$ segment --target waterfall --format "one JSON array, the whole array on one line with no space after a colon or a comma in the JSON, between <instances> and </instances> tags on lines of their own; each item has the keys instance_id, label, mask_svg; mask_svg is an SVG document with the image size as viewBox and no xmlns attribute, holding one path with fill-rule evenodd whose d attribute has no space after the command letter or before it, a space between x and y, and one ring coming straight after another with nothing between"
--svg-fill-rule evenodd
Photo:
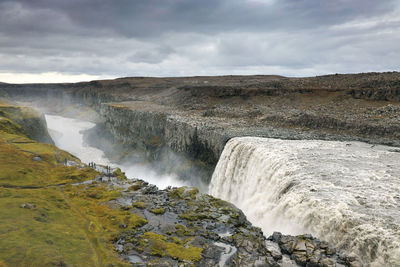
<instances>
[{"instance_id":1,"label":"waterfall","mask_svg":"<svg viewBox=\"0 0 400 267\"><path fill-rule=\"evenodd\" d=\"M351 142L291 140L285 140L250 137L232 138L226 145L214 172L209 188L209 194L233 203L244 211L249 220L262 229L266 236L275 231L281 231L290 234L310 233L339 247L348 251L352 251L361 256L364 261L372 266L399 266L400 259L400 149L384 146L375 146L359 142Z\"/></svg>"}]
</instances>

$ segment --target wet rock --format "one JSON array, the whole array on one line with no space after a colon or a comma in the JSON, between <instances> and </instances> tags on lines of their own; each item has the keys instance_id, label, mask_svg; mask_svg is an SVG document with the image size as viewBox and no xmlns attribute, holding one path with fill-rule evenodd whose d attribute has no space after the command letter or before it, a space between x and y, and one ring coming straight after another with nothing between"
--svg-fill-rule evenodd
<instances>
[{"instance_id":1,"label":"wet rock","mask_svg":"<svg viewBox=\"0 0 400 267\"><path fill-rule=\"evenodd\" d=\"M343 252L338 252L332 245L324 241L321 241L307 234L307 235L292 236L284 235L278 232L274 232L268 239L266 243L267 245L267 249L271 255L274 255L274 260L279 260L279 252L281 252L281 262L287 261L287 255L297 264L301 266L313 267L322 266L337 266L342 265L347 266L351 266L351 262L358 263L362 265L357 256L353 254L340 254ZM277 244L275 248L273 244Z\"/></svg>"},{"instance_id":2,"label":"wet rock","mask_svg":"<svg viewBox=\"0 0 400 267\"><path fill-rule=\"evenodd\" d=\"M91 185L108 184L114 189L120 188L121 196L106 203L111 208L121 210L139 215L146 219L146 223L136 228L124 222L119 224L121 232L113 241L115 250L122 257L136 266L306 266L333 266L340 264L347 266L360 266L357 255L338 252L329 243L321 241L309 235L290 236L276 232L267 239L259 228L252 226L241 210L229 203L205 194L200 194L196 188L188 187L175 188L169 187L161 191L155 186L140 180L120 180L110 175L108 181L103 181L100 176ZM40 216L41 221L45 221L46 216ZM140 187L134 186L140 184Z\"/></svg>"}]
</instances>

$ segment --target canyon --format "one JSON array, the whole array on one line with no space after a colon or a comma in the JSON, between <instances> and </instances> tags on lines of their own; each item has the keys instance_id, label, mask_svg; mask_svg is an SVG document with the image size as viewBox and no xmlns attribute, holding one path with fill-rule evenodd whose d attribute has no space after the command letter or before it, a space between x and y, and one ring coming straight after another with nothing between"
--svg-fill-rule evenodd
<instances>
[{"instance_id":1,"label":"canyon","mask_svg":"<svg viewBox=\"0 0 400 267\"><path fill-rule=\"evenodd\" d=\"M251 199L251 192L247 195L235 196L232 191L238 193L245 188L259 186L260 193L271 194L279 193L278 198L284 199L298 192L308 192L303 195L303 209L308 201L322 204L318 209L325 212L333 203L323 199L329 194L318 195L324 187L319 185L319 180L307 177L308 173L299 171L297 181L305 180L304 184L290 180L290 175L270 176L281 181L289 179L278 191L263 183L269 182L265 172L250 171L247 177L243 171L231 175L228 171L215 173L224 168L220 158L232 159L237 157L238 170L254 167L254 162L247 161L248 157L229 156L234 150L229 151L228 145L243 137L270 140L252 145L250 140L249 151L262 146L273 156L269 162L263 162L256 168L261 169L280 156L290 166L298 166L285 157L297 149L296 142L304 142L304 147L315 147L316 158L300 150L297 157L304 158L303 167L309 165L308 169L318 169L312 165L321 160L318 153L330 145L337 150L325 151L325 156L336 152L344 155L340 163L326 162L331 165L343 166L351 156L369 148L386 146L376 170L378 179L380 169L386 171L390 177L383 181L382 187L395 190L385 199L390 207L387 214L375 217L374 212L382 211L382 206L371 210L370 195L378 194L379 183L371 187L366 195L352 192L349 198L359 197L356 204L370 210L355 216L368 216L388 222L380 233L373 237L367 248L360 247L360 243L350 246L351 234L342 244L340 239L353 228L362 227L362 223L337 219L336 226L331 229L327 223L329 214L320 221L308 215L309 225L316 224L312 233L322 239L326 238L339 248L359 254L366 264L396 266L399 260L399 242L386 237L398 234L398 217L399 197L397 193L399 172L397 161L400 142L400 73L392 72L324 76L307 78L288 78L280 76L231 76L209 77L159 78L138 77L70 84L0 84L0 95L23 105L35 106L45 113L89 121L97 125L83 132L85 142L93 148L100 149L112 163L145 165L160 174L176 176L179 180L197 188L202 192L232 202L243 210L247 217L249 207L260 203L245 202ZM353 254L328 253L330 246L309 236L283 236L273 231L286 230L291 234L306 234L311 230L302 224L295 230L296 224L293 220L285 221L287 228L279 229L258 225L263 231L255 228L246 220L245 224L248 230L240 229L235 238L223 236L216 238L210 233L202 234L213 240L236 249L226 260L239 251L244 255L253 249L241 247L239 243L251 237L244 237L249 229L252 235L256 237L259 255L244 256L248 261L241 264L250 265L263 262L282 264L283 255L289 255L294 264L313 266L361 265L361 259ZM123 197L146 199L144 212L137 206L135 211L145 217L149 210L163 208L174 214L191 214L183 223L187 228L192 220L196 222L206 219L214 235L223 234L218 223L237 230L237 223L233 221L233 227L227 222L216 220L221 207L214 206L212 217L203 204L212 201L208 195L192 198L183 191L177 194L171 189L153 194L144 183L143 190L136 193L122 193ZM122 254L135 260L138 252L132 251L132 243L125 234L121 235L116 244ZM287 201L285 205L279 208L281 213L301 213L292 202ZM350 227L340 235L335 237L335 227L340 228L340 223L347 223ZM355 168L353 172L344 174L355 180L365 168ZM229 215L232 219L242 218L236 207ZM148 235L148 240L157 240L165 245L164 237ZM180 211L173 208L181 200L185 209ZM171 203L165 203L171 194L179 196ZM130 234L139 237L145 235L145 229ZM367 159L361 157L355 164L369 164ZM118 184L131 183L143 183L138 179L130 182L114 182ZM194 208L184 203L198 201ZM292 171L272 166L279 172ZM329 238L326 228L331 230L334 237ZM339 192L345 189L340 187L336 181L335 185ZM362 182L357 190L366 190ZM263 232L271 235L266 242ZM296 145L282 149L290 142ZM351 151L360 144L365 147ZM325 230L315 231L317 227L325 227ZM315 256L317 251L326 256ZM325 260L330 254L333 261ZM338 209L331 209L332 216ZM274 140L281 143L275 147ZM237 186L231 184L235 178ZM157 207L150 203L160 203ZM301 238L305 240L303 249ZM240 264L232 260L231 264Z\"/></svg>"}]
</instances>

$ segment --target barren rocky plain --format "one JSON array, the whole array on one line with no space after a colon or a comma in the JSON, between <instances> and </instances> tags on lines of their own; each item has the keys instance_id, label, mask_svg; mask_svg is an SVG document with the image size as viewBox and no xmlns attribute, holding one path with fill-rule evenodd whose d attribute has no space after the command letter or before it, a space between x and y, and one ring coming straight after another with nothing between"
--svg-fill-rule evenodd
<instances>
[{"instance_id":1,"label":"barren rocky plain","mask_svg":"<svg viewBox=\"0 0 400 267\"><path fill-rule=\"evenodd\" d=\"M140 180L129 181L117 170L107 176L103 169L92 170L71 155L61 152L51 144L43 148L36 141L51 143L43 126L32 127L31 116L27 120L22 113L9 112L20 103L39 107L44 112L93 121L98 125L86 135L87 142L104 150L115 162L132 160L150 162L161 172L173 172L202 189L206 187L226 142L233 137L242 136L270 137L284 139L312 139L354 141L354 140L400 147L400 72L341 74L304 78L292 78L265 75L247 76L160 78L139 77L68 84L0 84L0 94L3 98L1 124L2 168L9 170L1 175L1 205L9 210L1 224L0 266L37 266L41 263L50 266L122 266L126 264L162 266L212 266L216 265L261 266L345 266L362 266L362 261L354 254L336 250L330 245L307 235L292 237L276 233L267 240L259 229L251 225L238 208L192 189L173 189L159 190ZM50 167L60 171L51 181L41 180L36 185L35 175L48 176ZM75 236L62 232L54 236L50 230L70 228L69 223L74 224ZM33 221L26 231L19 230L12 223L19 220ZM20 162L17 169L6 157L11 149ZM76 217L78 224L60 219L62 211ZM46 261L41 261L40 250L45 247ZM34 115L36 123L41 124L39 115ZM35 174L36 167L44 169ZM71 246L61 241L67 239ZM48 238L36 238L48 234ZM25 245L33 240L31 247ZM28 143L33 147L23 148ZM18 227L28 227L25 223Z\"/></svg>"}]
</instances>

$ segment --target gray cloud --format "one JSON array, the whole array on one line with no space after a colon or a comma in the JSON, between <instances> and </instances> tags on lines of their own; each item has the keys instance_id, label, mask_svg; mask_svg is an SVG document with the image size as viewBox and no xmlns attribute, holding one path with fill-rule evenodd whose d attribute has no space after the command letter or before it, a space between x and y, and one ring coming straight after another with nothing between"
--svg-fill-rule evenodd
<instances>
[{"instance_id":1,"label":"gray cloud","mask_svg":"<svg viewBox=\"0 0 400 267\"><path fill-rule=\"evenodd\" d=\"M400 43L400 8L397 0L380 1L372 0L335 0L331 1L309 0L152 0L141 1L123 0L114 1L92 0L22 0L0 1L0 72L25 73L58 72L62 73L119 76L142 75L162 76L270 73L299 76L336 72L351 72L397 70L400 54L396 44Z\"/></svg>"}]
</instances>

